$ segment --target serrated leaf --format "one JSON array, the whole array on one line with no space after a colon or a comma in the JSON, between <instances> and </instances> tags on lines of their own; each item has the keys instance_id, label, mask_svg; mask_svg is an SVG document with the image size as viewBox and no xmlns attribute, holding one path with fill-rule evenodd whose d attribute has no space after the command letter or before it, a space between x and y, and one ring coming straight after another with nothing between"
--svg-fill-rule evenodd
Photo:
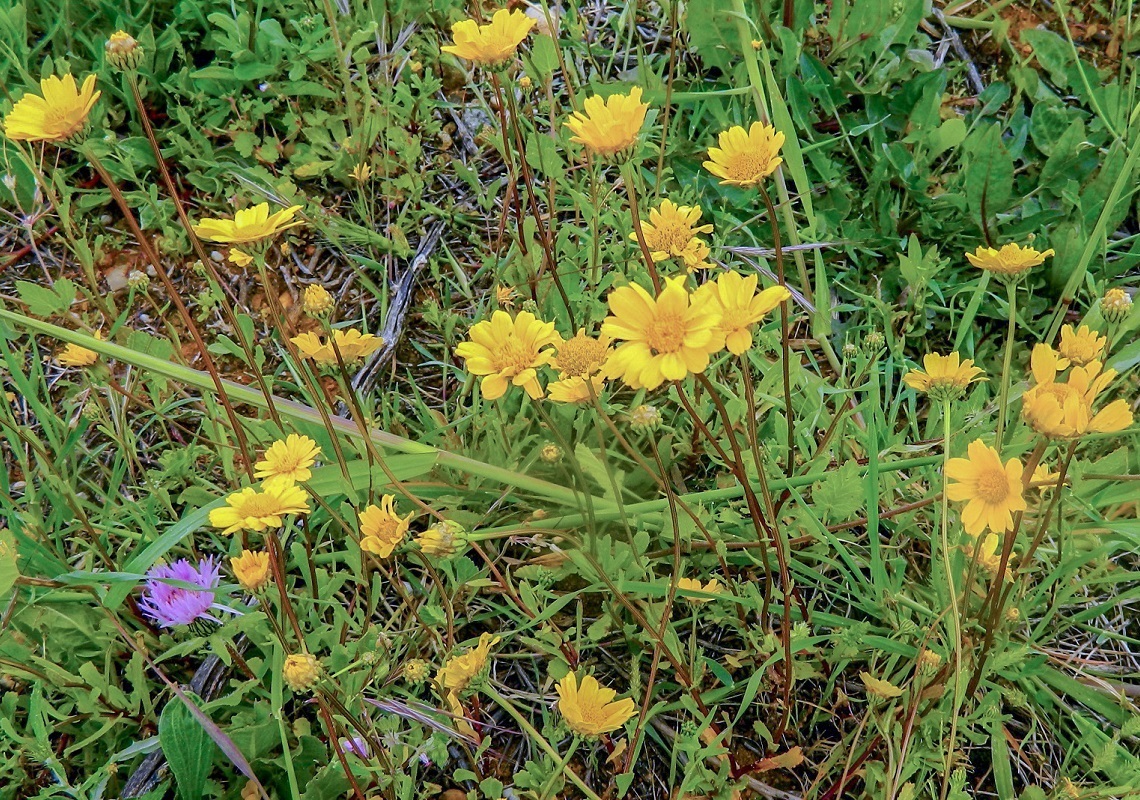
<instances>
[{"instance_id":1,"label":"serrated leaf","mask_svg":"<svg viewBox=\"0 0 1140 800\"><path fill-rule=\"evenodd\" d=\"M846 521L862 508L864 500L863 481L859 473L859 466L855 461L849 461L837 470L829 474L824 480L814 483L812 489L812 497L816 509L822 510L825 520L829 522Z\"/></svg>"}]
</instances>

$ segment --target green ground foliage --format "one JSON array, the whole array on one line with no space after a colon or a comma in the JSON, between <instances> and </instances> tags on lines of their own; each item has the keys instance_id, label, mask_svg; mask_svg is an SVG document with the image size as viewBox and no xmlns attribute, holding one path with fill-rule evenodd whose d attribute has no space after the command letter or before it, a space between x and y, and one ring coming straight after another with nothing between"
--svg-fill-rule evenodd
<instances>
[{"instance_id":1,"label":"green ground foliage","mask_svg":"<svg viewBox=\"0 0 1140 800\"><path fill-rule=\"evenodd\" d=\"M1140 158L1140 13L1130 0L833 0L571 0L512 4L538 21L515 53L493 69L443 51L460 19L490 21L496 5L434 0L1 0L0 114L6 118L51 75L96 76L100 93L81 132L58 144L0 135L0 536L0 798L514 798L1096 799L1140 795L1139 567L1140 317L1126 301L1140 283L1137 163ZM719 275L735 272L790 289L790 299L750 322L751 348L713 351L706 368L647 389L616 368L575 404L532 397L518 385L496 398L477 362L456 349L506 319L548 321L562 339L611 331L621 292L677 277L696 309ZM272 444L297 433L321 449L295 491L309 511L227 533L218 521ZM704 165L721 132L759 120L784 133L780 167L756 186L723 185ZM590 153L564 124L589 99L638 89L649 110L633 145L613 159ZM688 275L679 253L655 262L637 241L664 200L701 209L709 267ZM266 249L196 237L192 225L259 205L300 209ZM594 736L565 698L570 673L630 697L617 724ZM951 399L902 380L928 355L956 352L982 372ZM368 358L307 359L293 340L338 329L383 337ZM969 263L965 253L1010 244L1053 253L1012 281ZM150 610L156 591L213 606L192 624L163 625ZM268 559L268 585L247 592L230 563L245 549ZM180 560L221 566L207 591L161 575ZM361 514L371 505L397 535L387 553L372 550ZM118 68L105 43L119 29L137 40L138 70ZM978 496L1012 511L1007 524L976 525ZM1014 465L1008 487L980 465L985 447ZM536 380L549 393L559 370L539 363ZM1044 366L1052 345L1069 358L1067 370ZM313 286L331 293L331 311L315 312ZM382 514L387 495L407 528ZM1073 342L1081 324L1105 338Z\"/></svg>"}]
</instances>

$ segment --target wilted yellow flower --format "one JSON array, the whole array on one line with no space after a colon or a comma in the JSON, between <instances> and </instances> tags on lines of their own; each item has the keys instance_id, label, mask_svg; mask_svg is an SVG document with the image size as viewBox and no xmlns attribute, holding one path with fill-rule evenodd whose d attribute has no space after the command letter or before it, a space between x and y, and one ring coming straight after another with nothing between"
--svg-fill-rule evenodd
<instances>
[{"instance_id":1,"label":"wilted yellow flower","mask_svg":"<svg viewBox=\"0 0 1140 800\"><path fill-rule=\"evenodd\" d=\"M575 112L565 125L574 134L569 141L581 144L590 152L598 156L609 157L630 149L636 142L649 106L641 102L642 91L640 87L633 87L628 95L614 94L605 99L596 95L587 98L583 104L584 112Z\"/></svg>"},{"instance_id":2,"label":"wilted yellow flower","mask_svg":"<svg viewBox=\"0 0 1140 800\"><path fill-rule=\"evenodd\" d=\"M1012 513L1027 509L1023 494L1022 478L1024 467L1018 459L1012 457L1003 465L998 452L978 438L968 446L968 458L950 458L946 468L946 476L954 482L947 486L947 497L954 502L966 501L966 505L962 512L963 527L970 536L977 536L986 529L1001 533L1013 527Z\"/></svg>"},{"instance_id":3,"label":"wilted yellow flower","mask_svg":"<svg viewBox=\"0 0 1140 800\"><path fill-rule=\"evenodd\" d=\"M549 397L552 401L560 403L588 403L593 398L599 397L604 387L604 378L600 375L594 375L589 378L575 377L563 378L549 384L547 388Z\"/></svg>"},{"instance_id":4,"label":"wilted yellow flower","mask_svg":"<svg viewBox=\"0 0 1140 800\"><path fill-rule=\"evenodd\" d=\"M1002 537L995 533L991 533L986 535L977 549L976 558L978 564L987 574L994 575L1000 567ZM973 558L975 545L971 543L965 546L967 554Z\"/></svg>"},{"instance_id":5,"label":"wilted yellow flower","mask_svg":"<svg viewBox=\"0 0 1140 800\"><path fill-rule=\"evenodd\" d=\"M1121 288L1113 288L1106 291L1100 302L1101 313L1109 323L1121 323L1131 315L1133 301L1129 294Z\"/></svg>"},{"instance_id":6,"label":"wilted yellow flower","mask_svg":"<svg viewBox=\"0 0 1140 800\"><path fill-rule=\"evenodd\" d=\"M223 534L230 534L242 530L261 531L271 528L280 528L284 523L283 517L292 514L306 514L310 511L306 493L294 484L266 484L261 492L252 487L247 487L238 492L232 493L226 498L226 506L213 509L209 515L211 526L223 529Z\"/></svg>"},{"instance_id":7,"label":"wilted yellow flower","mask_svg":"<svg viewBox=\"0 0 1140 800\"><path fill-rule=\"evenodd\" d=\"M1050 470L1046 464L1041 463L1036 466L1030 481L1030 488L1035 488L1041 490L1055 487L1060 477L1059 473Z\"/></svg>"},{"instance_id":8,"label":"wilted yellow flower","mask_svg":"<svg viewBox=\"0 0 1140 800\"><path fill-rule=\"evenodd\" d=\"M707 367L710 355L723 348L723 341L716 329L721 317L708 299L709 295L693 296L685 289L683 277L670 278L656 299L638 284L631 284L614 290L607 296L611 314L603 323L601 334L624 341L609 359L605 372L608 378L621 378L632 388L655 389L665 381L680 380L692 373L701 373Z\"/></svg>"},{"instance_id":9,"label":"wilted yellow flower","mask_svg":"<svg viewBox=\"0 0 1140 800\"><path fill-rule=\"evenodd\" d=\"M498 66L514 56L518 47L536 23L522 11L501 9L493 15L490 24L479 25L475 20L468 19L455 23L452 27L454 44L441 47L442 51L484 66Z\"/></svg>"},{"instance_id":10,"label":"wilted yellow flower","mask_svg":"<svg viewBox=\"0 0 1140 800\"><path fill-rule=\"evenodd\" d=\"M596 374L603 369L608 358L612 351L611 346L612 340L607 336L593 337L587 336L583 330L579 330L575 335L569 339L556 342L555 347L556 353L551 362L552 366L559 371L562 377L584 377Z\"/></svg>"},{"instance_id":11,"label":"wilted yellow flower","mask_svg":"<svg viewBox=\"0 0 1140 800\"><path fill-rule=\"evenodd\" d=\"M681 254L681 260L685 265L688 273L692 273L698 270L703 270L712 268L712 264L709 260L710 250L707 244L702 240L698 238L693 238Z\"/></svg>"},{"instance_id":12,"label":"wilted yellow flower","mask_svg":"<svg viewBox=\"0 0 1140 800\"><path fill-rule=\"evenodd\" d=\"M354 166L350 173L351 177L359 183L367 182L371 177L373 173L371 166L367 163L361 162Z\"/></svg>"},{"instance_id":13,"label":"wilted yellow flower","mask_svg":"<svg viewBox=\"0 0 1140 800\"><path fill-rule=\"evenodd\" d=\"M735 355L743 354L751 348L753 343L752 328L774 309L791 296L789 290L782 286L772 286L757 292L758 276L754 274L745 277L736 272L728 271L719 275L716 280L704 283L695 294L708 296L709 307L719 315L715 330L719 342Z\"/></svg>"},{"instance_id":14,"label":"wilted yellow flower","mask_svg":"<svg viewBox=\"0 0 1140 800\"><path fill-rule=\"evenodd\" d=\"M1099 395L1118 375L1114 369L1103 370L1101 362L1093 361L1084 366L1073 367L1066 382L1056 382L1056 376L1063 369L1061 360L1052 348L1042 343L1034 348L1031 358L1031 366L1035 384L1022 396L1022 416L1031 427L1050 438L1075 438L1090 432L1105 433L1120 431L1132 424L1133 416L1128 404L1123 400L1116 400L1094 414L1092 408Z\"/></svg>"},{"instance_id":15,"label":"wilted yellow flower","mask_svg":"<svg viewBox=\"0 0 1140 800\"><path fill-rule=\"evenodd\" d=\"M1071 363L1079 366L1083 366L1099 359L1107 343L1107 338L1103 336L1098 336L1098 332L1090 329L1087 325L1082 325L1079 329L1075 329L1073 325L1065 325L1061 332L1061 341L1057 349L1064 360L1059 364L1063 368Z\"/></svg>"},{"instance_id":16,"label":"wilted yellow flower","mask_svg":"<svg viewBox=\"0 0 1140 800\"><path fill-rule=\"evenodd\" d=\"M721 179L722 184L744 187L758 185L778 168L782 161L778 154L785 140L785 133L776 131L773 126L754 121L747 131L742 126L735 126L719 135L719 148L710 148L708 152L709 160L702 165L710 172Z\"/></svg>"},{"instance_id":17,"label":"wilted yellow flower","mask_svg":"<svg viewBox=\"0 0 1140 800\"><path fill-rule=\"evenodd\" d=\"M946 356L931 352L923 357L924 372L917 369L911 370L903 379L906 384L917 391L929 394L936 400L958 399L972 382L986 380L981 369L975 366L971 359L960 359L958 352L953 352Z\"/></svg>"},{"instance_id":18,"label":"wilted yellow flower","mask_svg":"<svg viewBox=\"0 0 1140 800\"><path fill-rule=\"evenodd\" d=\"M331 294L320 284L311 284L305 287L302 297L302 309L311 316L323 316L331 311L334 305L334 300Z\"/></svg>"},{"instance_id":19,"label":"wilted yellow flower","mask_svg":"<svg viewBox=\"0 0 1140 800\"><path fill-rule=\"evenodd\" d=\"M260 244L288 229L301 225L302 220L293 220L301 206L295 205L269 214L269 203L261 203L252 207L236 211L233 219L213 218L204 219L192 227L194 231L200 238L224 244L240 244L255 245Z\"/></svg>"},{"instance_id":20,"label":"wilted yellow flower","mask_svg":"<svg viewBox=\"0 0 1140 800\"><path fill-rule=\"evenodd\" d=\"M98 353L73 343L68 343L56 356L58 363L65 367L85 367L94 364L98 358ZM102 331L97 331L93 334L95 339L102 340Z\"/></svg>"},{"instance_id":21,"label":"wilted yellow flower","mask_svg":"<svg viewBox=\"0 0 1140 800\"><path fill-rule=\"evenodd\" d=\"M678 580L678 589L687 591L700 592L711 594L723 594L724 588L720 583L718 579L714 578L704 585L697 579L683 577ZM686 597L685 600L692 604L703 604L711 601L712 598L692 597Z\"/></svg>"},{"instance_id":22,"label":"wilted yellow flower","mask_svg":"<svg viewBox=\"0 0 1140 800\"><path fill-rule=\"evenodd\" d=\"M516 293L513 287L500 284L495 287L495 297L497 305L506 308L513 308Z\"/></svg>"},{"instance_id":23,"label":"wilted yellow flower","mask_svg":"<svg viewBox=\"0 0 1140 800\"><path fill-rule=\"evenodd\" d=\"M266 450L262 460L254 464L256 478L264 480L267 486L271 483L292 484L309 480L312 474L310 468L321 454L320 447L308 436L290 434L285 439L276 441Z\"/></svg>"},{"instance_id":24,"label":"wilted yellow flower","mask_svg":"<svg viewBox=\"0 0 1140 800\"><path fill-rule=\"evenodd\" d=\"M636 712L636 707L632 699L626 697L615 702L616 690L603 686L592 676L585 676L579 684L574 673L570 671L557 685L556 689L559 696L558 709L571 730L583 736L595 737L615 731L623 726Z\"/></svg>"},{"instance_id":25,"label":"wilted yellow flower","mask_svg":"<svg viewBox=\"0 0 1140 800\"><path fill-rule=\"evenodd\" d=\"M305 333L290 339L303 357L312 359L318 365L337 364L336 354L338 350L342 360L348 365L367 357L384 345L384 340L371 334L366 334L354 329L335 329L330 339L324 339L315 333Z\"/></svg>"},{"instance_id":26,"label":"wilted yellow flower","mask_svg":"<svg viewBox=\"0 0 1140 800\"><path fill-rule=\"evenodd\" d=\"M966 253L966 257L972 265L1005 278L1017 277L1030 268L1042 264L1046 258L1055 254L1052 249L1040 252L1031 247L1022 247L1015 243L1008 243L998 250L980 245L974 253Z\"/></svg>"},{"instance_id":27,"label":"wilted yellow flower","mask_svg":"<svg viewBox=\"0 0 1140 800\"><path fill-rule=\"evenodd\" d=\"M124 31L120 30L112 34L105 44L105 53L109 64L119 70L132 71L138 68L143 55L141 46L132 36Z\"/></svg>"},{"instance_id":28,"label":"wilted yellow flower","mask_svg":"<svg viewBox=\"0 0 1140 800\"><path fill-rule=\"evenodd\" d=\"M96 76L91 74L85 78L82 87L78 87L72 74L66 74L61 77L50 76L41 80L40 85L42 96L28 92L13 107L4 120L4 133L10 140L64 142L83 132L90 112L102 92L95 90Z\"/></svg>"},{"instance_id":29,"label":"wilted yellow flower","mask_svg":"<svg viewBox=\"0 0 1140 800\"><path fill-rule=\"evenodd\" d=\"M889 681L877 678L864 671L860 671L860 679L864 684L869 694L885 699L890 699L899 697L902 693L902 689L896 686Z\"/></svg>"},{"instance_id":30,"label":"wilted yellow flower","mask_svg":"<svg viewBox=\"0 0 1140 800\"><path fill-rule=\"evenodd\" d=\"M543 390L537 379L537 368L549 363L555 352L547 347L558 342L558 337L553 322L543 322L527 311L520 312L514 319L505 311L495 311L490 320L477 323L469 330L469 340L459 344L456 351L458 356L465 359L467 369L471 374L485 376L480 385L485 399L494 400L503 396L510 385L522 387L532 399L542 398Z\"/></svg>"},{"instance_id":31,"label":"wilted yellow flower","mask_svg":"<svg viewBox=\"0 0 1140 800\"><path fill-rule=\"evenodd\" d=\"M240 268L248 267L254 261L253 256L237 248L231 248L228 254L227 259L229 262Z\"/></svg>"},{"instance_id":32,"label":"wilted yellow flower","mask_svg":"<svg viewBox=\"0 0 1140 800\"><path fill-rule=\"evenodd\" d=\"M919 653L916 659L916 669L921 672L931 673L936 671L941 667L943 660L940 654L932 650L923 648Z\"/></svg>"},{"instance_id":33,"label":"wilted yellow flower","mask_svg":"<svg viewBox=\"0 0 1140 800\"><path fill-rule=\"evenodd\" d=\"M437 672L436 681L444 692L460 693L468 689L472 682L482 674L488 664L490 656L490 648L499 642L500 638L489 633L482 633L477 646L449 659Z\"/></svg>"},{"instance_id":34,"label":"wilted yellow flower","mask_svg":"<svg viewBox=\"0 0 1140 800\"><path fill-rule=\"evenodd\" d=\"M466 531L459 523L449 520L445 520L431 525L415 539L422 552L435 557L444 558L454 555L466 545Z\"/></svg>"},{"instance_id":35,"label":"wilted yellow flower","mask_svg":"<svg viewBox=\"0 0 1140 800\"><path fill-rule=\"evenodd\" d=\"M642 235L654 261L661 261L673 257L682 257L689 248L694 238L699 234L712 232L713 228L711 224L695 225L701 219L702 212L699 206L678 206L666 198L657 209L650 209L648 221L642 223ZM637 233L632 231L629 235L631 240L637 241Z\"/></svg>"},{"instance_id":36,"label":"wilted yellow flower","mask_svg":"<svg viewBox=\"0 0 1140 800\"><path fill-rule=\"evenodd\" d=\"M394 510L394 495L382 495L380 506L370 505L358 515L362 538L360 544L361 549L383 558L389 557L393 551L403 540L409 528L414 512L410 512L406 517L399 517Z\"/></svg>"},{"instance_id":37,"label":"wilted yellow flower","mask_svg":"<svg viewBox=\"0 0 1140 800\"><path fill-rule=\"evenodd\" d=\"M315 685L321 674L321 665L316 657L308 653L287 655L283 665L282 676L284 681L294 692L306 692Z\"/></svg>"},{"instance_id":38,"label":"wilted yellow flower","mask_svg":"<svg viewBox=\"0 0 1140 800\"><path fill-rule=\"evenodd\" d=\"M230 559L231 567L237 581L246 591L253 593L260 592L268 583L270 579L270 564L269 553L264 551L257 552L243 549L240 555Z\"/></svg>"}]
</instances>

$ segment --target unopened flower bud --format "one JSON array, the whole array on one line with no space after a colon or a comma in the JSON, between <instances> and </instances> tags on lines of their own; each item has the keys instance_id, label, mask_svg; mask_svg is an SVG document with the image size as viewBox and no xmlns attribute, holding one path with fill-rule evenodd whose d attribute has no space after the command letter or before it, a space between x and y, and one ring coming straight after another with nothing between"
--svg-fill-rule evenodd
<instances>
[{"instance_id":1,"label":"unopened flower bud","mask_svg":"<svg viewBox=\"0 0 1140 800\"><path fill-rule=\"evenodd\" d=\"M645 431L650 431L655 429L660 426L662 419L660 411L654 406L646 404L642 404L632 410L629 414L629 425L636 430Z\"/></svg>"},{"instance_id":2,"label":"unopened flower bud","mask_svg":"<svg viewBox=\"0 0 1140 800\"><path fill-rule=\"evenodd\" d=\"M117 70L131 72L137 70L143 55L143 49L135 39L124 31L120 30L112 34L105 44L105 52L108 63Z\"/></svg>"},{"instance_id":3,"label":"unopened flower bud","mask_svg":"<svg viewBox=\"0 0 1140 800\"><path fill-rule=\"evenodd\" d=\"M332 295L322 286L318 284L310 284L305 288L302 299L302 306L304 311L311 316L322 316L327 314L332 310L334 303Z\"/></svg>"},{"instance_id":4,"label":"unopened flower bud","mask_svg":"<svg viewBox=\"0 0 1140 800\"><path fill-rule=\"evenodd\" d=\"M449 520L444 520L431 526L416 538L417 543L425 554L443 558L449 557L456 554L466 545L467 533L463 526L456 522Z\"/></svg>"},{"instance_id":5,"label":"unopened flower bud","mask_svg":"<svg viewBox=\"0 0 1140 800\"><path fill-rule=\"evenodd\" d=\"M1112 288L1107 291L1100 301L1100 308L1105 320L1111 323L1121 323L1131 315L1133 301L1126 291L1120 288Z\"/></svg>"}]
</instances>

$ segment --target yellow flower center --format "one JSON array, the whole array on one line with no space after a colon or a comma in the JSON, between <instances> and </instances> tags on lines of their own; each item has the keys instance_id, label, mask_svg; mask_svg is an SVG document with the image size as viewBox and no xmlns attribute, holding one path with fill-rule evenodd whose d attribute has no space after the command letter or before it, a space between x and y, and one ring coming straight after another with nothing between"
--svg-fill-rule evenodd
<instances>
[{"instance_id":1,"label":"yellow flower center","mask_svg":"<svg viewBox=\"0 0 1140 800\"><path fill-rule=\"evenodd\" d=\"M600 340L579 335L567 340L558 348L557 359L557 366L560 371L571 377L585 377L597 371L605 357L607 347L605 343Z\"/></svg>"},{"instance_id":2,"label":"yellow flower center","mask_svg":"<svg viewBox=\"0 0 1140 800\"><path fill-rule=\"evenodd\" d=\"M659 314L646 329L646 342L655 353L674 353L680 349L685 335L685 327L681 317L674 314Z\"/></svg>"},{"instance_id":3,"label":"yellow flower center","mask_svg":"<svg viewBox=\"0 0 1140 800\"><path fill-rule=\"evenodd\" d=\"M1067 399L1074 396L1079 397L1079 393L1072 387L1064 383L1053 383L1040 387L1042 391L1055 399L1060 407L1064 408Z\"/></svg>"},{"instance_id":4,"label":"yellow flower center","mask_svg":"<svg viewBox=\"0 0 1140 800\"><path fill-rule=\"evenodd\" d=\"M988 469L979 474L976 481L976 493L978 497L988 504L999 504L1005 501L1010 494L1008 478L1003 469Z\"/></svg>"},{"instance_id":5,"label":"yellow flower center","mask_svg":"<svg viewBox=\"0 0 1140 800\"><path fill-rule=\"evenodd\" d=\"M749 181L767 170L769 159L766 153L762 153L751 150L743 150L732 154L725 167L729 179L737 181Z\"/></svg>"},{"instance_id":6,"label":"yellow flower center","mask_svg":"<svg viewBox=\"0 0 1140 800\"><path fill-rule=\"evenodd\" d=\"M734 331L747 328L752 322L751 316L746 309L739 307L727 307L722 310L721 322L719 324L720 329L726 331Z\"/></svg>"},{"instance_id":7,"label":"yellow flower center","mask_svg":"<svg viewBox=\"0 0 1140 800\"><path fill-rule=\"evenodd\" d=\"M398 520L389 517L385 518L376 525L376 530L370 533L384 540L388 540L396 538L399 525Z\"/></svg>"},{"instance_id":8,"label":"yellow flower center","mask_svg":"<svg viewBox=\"0 0 1140 800\"><path fill-rule=\"evenodd\" d=\"M54 105L49 105L45 113L45 126L48 131L55 131L62 137L69 136L77 130L78 126L73 109Z\"/></svg>"},{"instance_id":9,"label":"yellow flower center","mask_svg":"<svg viewBox=\"0 0 1140 800\"><path fill-rule=\"evenodd\" d=\"M684 251L692 238L692 230L689 224L679 217L667 217L659 220L652 230L644 230L646 243L651 250L667 252L671 254L679 254Z\"/></svg>"},{"instance_id":10,"label":"yellow flower center","mask_svg":"<svg viewBox=\"0 0 1140 800\"><path fill-rule=\"evenodd\" d=\"M280 504L276 499L269 495L262 494L245 499L237 510L246 518L258 518L278 515L281 509Z\"/></svg>"},{"instance_id":11,"label":"yellow flower center","mask_svg":"<svg viewBox=\"0 0 1140 800\"><path fill-rule=\"evenodd\" d=\"M532 367L536 356L534 351L525 347L512 337L500 345L496 352L496 366L500 372L506 371L516 375Z\"/></svg>"}]
</instances>

